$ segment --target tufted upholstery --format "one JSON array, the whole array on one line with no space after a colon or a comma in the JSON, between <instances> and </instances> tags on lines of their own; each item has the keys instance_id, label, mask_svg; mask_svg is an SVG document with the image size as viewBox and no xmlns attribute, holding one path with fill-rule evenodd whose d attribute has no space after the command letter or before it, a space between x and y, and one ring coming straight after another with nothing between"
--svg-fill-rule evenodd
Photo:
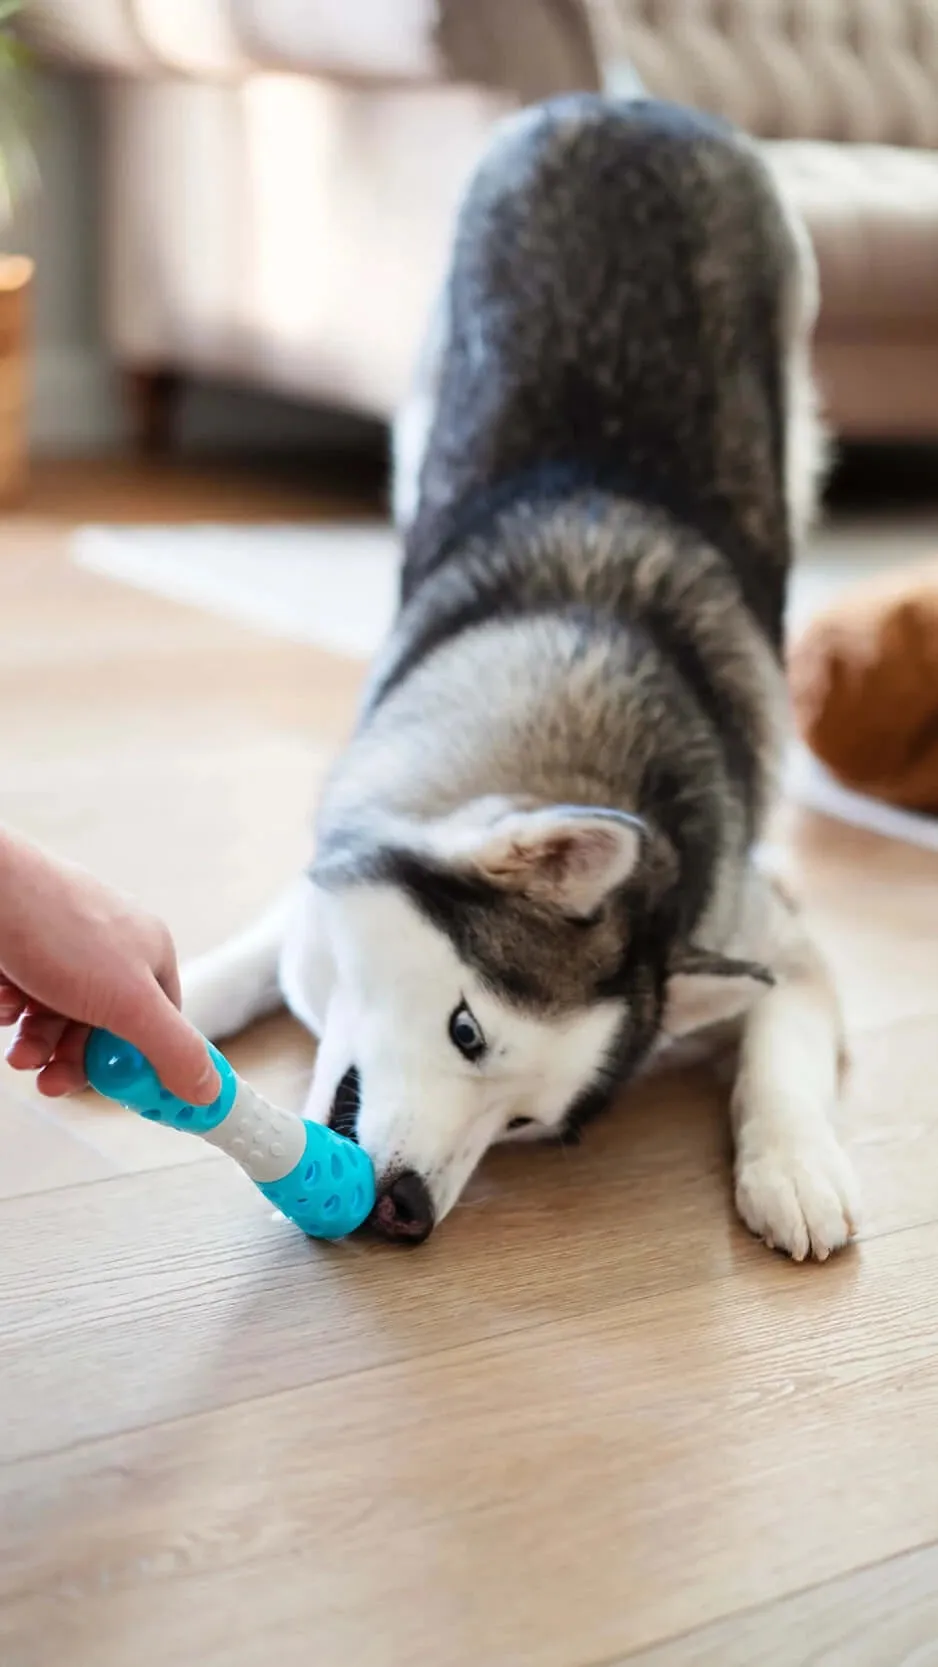
<instances>
[{"instance_id":1,"label":"tufted upholstery","mask_svg":"<svg viewBox=\"0 0 938 1667\"><path fill-rule=\"evenodd\" d=\"M938 6L934 0L590 0L598 35L608 55L631 60L650 91L724 115L758 136L929 148L938 147Z\"/></svg>"}]
</instances>

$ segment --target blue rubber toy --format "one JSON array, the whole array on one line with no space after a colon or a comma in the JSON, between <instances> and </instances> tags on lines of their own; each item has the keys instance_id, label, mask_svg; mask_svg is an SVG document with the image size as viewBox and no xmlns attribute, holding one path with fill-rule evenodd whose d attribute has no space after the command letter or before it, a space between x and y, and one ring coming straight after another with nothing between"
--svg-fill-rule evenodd
<instances>
[{"instance_id":1,"label":"blue rubber toy","mask_svg":"<svg viewBox=\"0 0 938 1667\"><path fill-rule=\"evenodd\" d=\"M246 1084L212 1043L205 1043L221 1080L221 1092L209 1106L191 1106L165 1090L152 1066L135 1047L104 1030L92 1030L85 1053L86 1077L99 1094L134 1110L150 1120L199 1135L234 1158L272 1204L305 1233L313 1238L338 1239L358 1229L368 1217L375 1203L375 1174L368 1156L358 1145L326 1127L272 1106Z\"/></svg>"}]
</instances>

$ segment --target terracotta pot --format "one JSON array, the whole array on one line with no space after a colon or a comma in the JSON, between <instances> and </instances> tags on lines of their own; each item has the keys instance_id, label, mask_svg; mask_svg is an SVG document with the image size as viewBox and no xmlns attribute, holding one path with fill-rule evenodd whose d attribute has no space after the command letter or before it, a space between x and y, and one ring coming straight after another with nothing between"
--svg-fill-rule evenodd
<instances>
[{"instance_id":1,"label":"terracotta pot","mask_svg":"<svg viewBox=\"0 0 938 1667\"><path fill-rule=\"evenodd\" d=\"M33 263L24 257L0 256L0 505L12 502L24 491L27 473L28 383L28 320L30 292L33 278Z\"/></svg>"}]
</instances>

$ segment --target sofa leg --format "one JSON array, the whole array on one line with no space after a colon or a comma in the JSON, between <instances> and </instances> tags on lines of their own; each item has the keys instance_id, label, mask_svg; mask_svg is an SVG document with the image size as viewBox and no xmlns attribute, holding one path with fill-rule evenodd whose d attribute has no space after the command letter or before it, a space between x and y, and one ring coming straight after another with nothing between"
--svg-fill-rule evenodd
<instances>
[{"instance_id":1,"label":"sofa leg","mask_svg":"<svg viewBox=\"0 0 938 1667\"><path fill-rule=\"evenodd\" d=\"M151 457L164 455L171 450L174 421L178 407L182 384L182 378L173 371L129 369L123 371L124 392L134 446L140 455Z\"/></svg>"}]
</instances>

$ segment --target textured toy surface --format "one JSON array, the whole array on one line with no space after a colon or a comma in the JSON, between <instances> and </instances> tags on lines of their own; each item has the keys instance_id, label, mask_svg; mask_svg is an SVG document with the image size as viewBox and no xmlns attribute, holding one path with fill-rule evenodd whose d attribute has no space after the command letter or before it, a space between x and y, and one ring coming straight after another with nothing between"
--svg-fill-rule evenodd
<instances>
[{"instance_id":1,"label":"textured toy surface","mask_svg":"<svg viewBox=\"0 0 938 1667\"><path fill-rule=\"evenodd\" d=\"M375 1198L374 1172L368 1156L353 1142L324 1127L272 1106L239 1078L223 1055L210 1043L205 1043L221 1080L221 1092L209 1106L192 1106L166 1091L150 1063L135 1047L103 1030L93 1030L87 1044L85 1062L89 1082L100 1094L167 1126L198 1134L233 1157L279 1211L311 1237L332 1239L345 1236L361 1226L372 1210Z\"/></svg>"}]
</instances>

